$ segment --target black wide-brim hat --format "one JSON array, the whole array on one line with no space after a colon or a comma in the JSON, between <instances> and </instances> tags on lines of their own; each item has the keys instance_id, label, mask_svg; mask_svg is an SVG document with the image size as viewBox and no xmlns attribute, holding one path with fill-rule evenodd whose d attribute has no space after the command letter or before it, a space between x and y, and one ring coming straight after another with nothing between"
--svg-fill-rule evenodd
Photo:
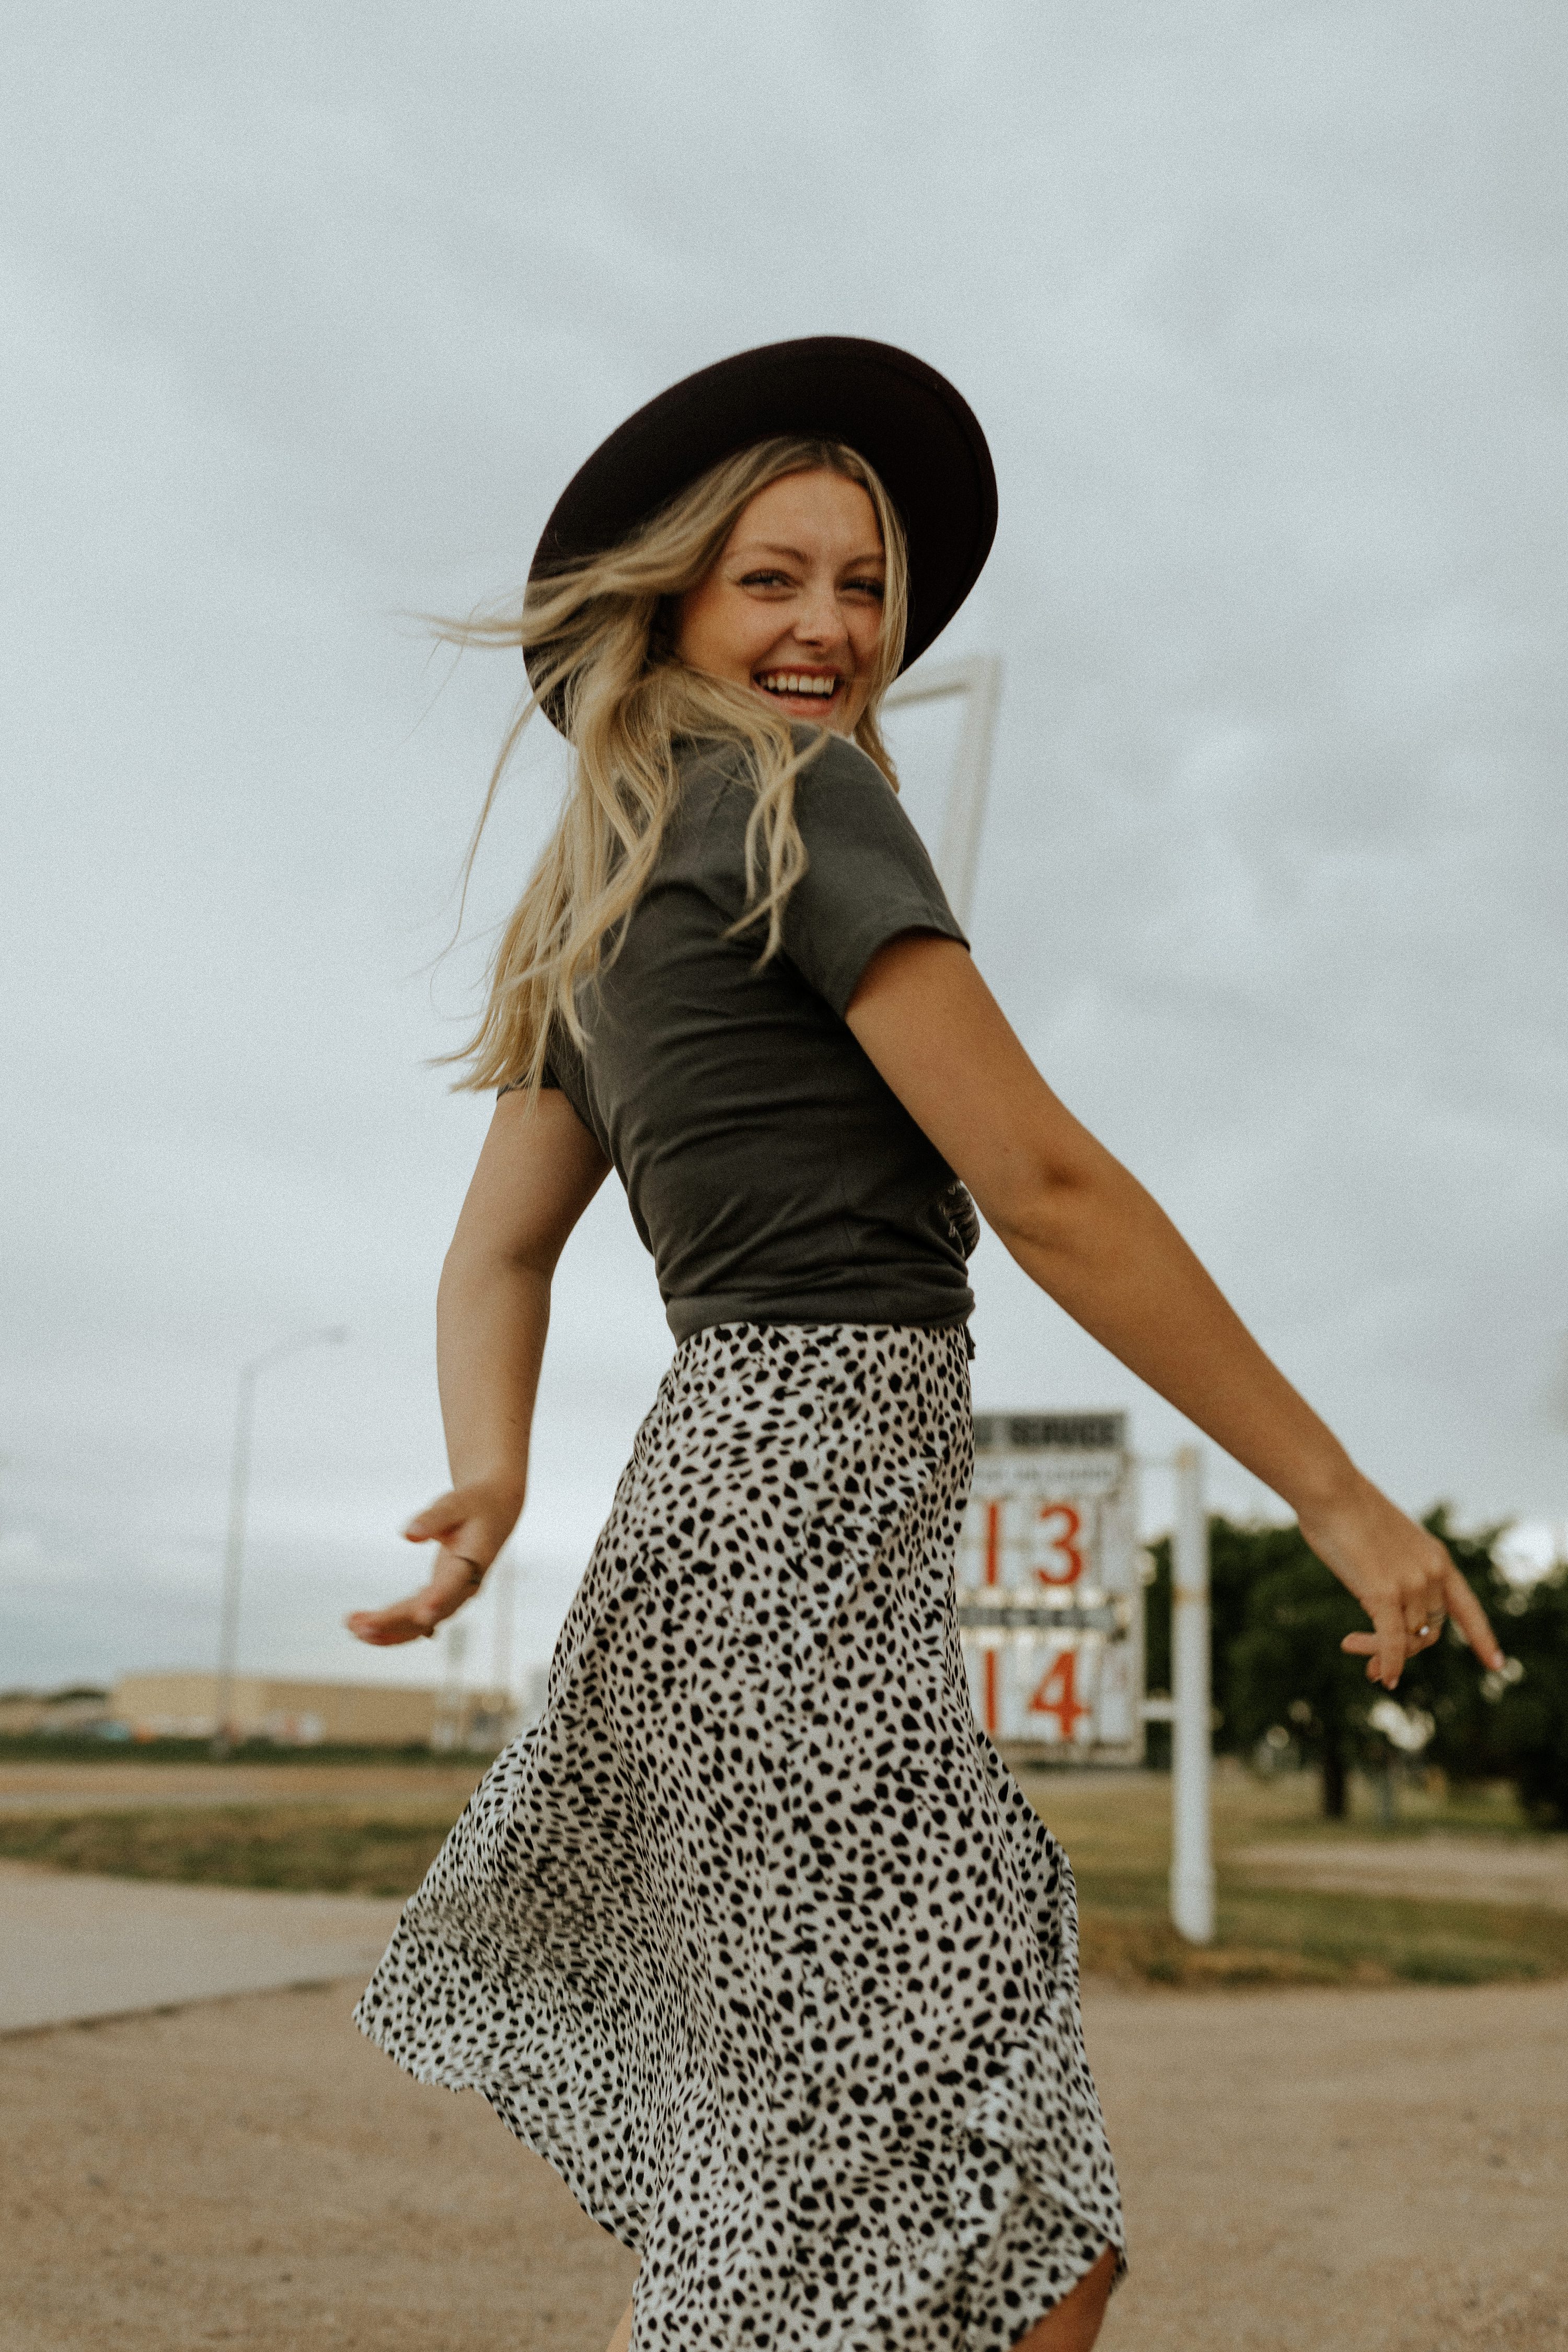
<instances>
[{"instance_id":1,"label":"black wide-brim hat","mask_svg":"<svg viewBox=\"0 0 1568 2352\"><path fill-rule=\"evenodd\" d=\"M979 422L956 388L929 365L899 348L858 338L825 335L743 351L680 380L631 415L598 446L568 484L549 520L531 565L531 582L613 547L712 466L763 439L788 434L844 442L867 461L880 478L903 524L909 549L909 609L903 668L926 650L963 604L985 562L997 526L997 492L991 456ZM544 666L542 648L529 664Z\"/></svg>"}]
</instances>

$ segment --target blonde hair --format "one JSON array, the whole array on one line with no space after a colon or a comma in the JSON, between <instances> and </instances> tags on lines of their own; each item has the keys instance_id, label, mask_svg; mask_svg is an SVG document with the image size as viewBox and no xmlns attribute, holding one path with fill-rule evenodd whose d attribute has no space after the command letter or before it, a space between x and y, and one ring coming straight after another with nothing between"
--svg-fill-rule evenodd
<instances>
[{"instance_id":1,"label":"blonde hair","mask_svg":"<svg viewBox=\"0 0 1568 2352\"><path fill-rule=\"evenodd\" d=\"M793 809L796 777L822 751L826 731L798 749L789 725L751 691L689 667L673 651L671 603L707 577L747 503L771 482L797 472L826 469L862 486L873 504L887 561L883 615L868 698L853 736L897 791L897 773L880 733L877 710L901 662L907 618L907 560L900 521L873 468L845 445L813 437L774 436L724 460L687 488L614 548L531 581L520 607L435 625L437 635L460 646L519 646L528 657L532 688L503 739L463 868L464 887L504 772L528 721L543 704L573 744L572 773L559 821L489 960L484 1015L467 1044L439 1059L469 1064L458 1087L479 1091L518 1084L537 1088L552 1023L584 1042L574 993L615 955L621 928L647 885L679 794L679 740L740 745L755 795L745 835L748 905L736 930L766 922L761 961L778 952L784 906L808 863Z\"/></svg>"}]
</instances>

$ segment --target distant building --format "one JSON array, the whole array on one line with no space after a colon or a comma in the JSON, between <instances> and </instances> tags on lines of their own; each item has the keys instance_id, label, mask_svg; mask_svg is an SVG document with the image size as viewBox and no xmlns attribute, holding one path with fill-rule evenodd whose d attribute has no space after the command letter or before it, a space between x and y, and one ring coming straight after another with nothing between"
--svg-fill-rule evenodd
<instances>
[{"instance_id":1,"label":"distant building","mask_svg":"<svg viewBox=\"0 0 1568 2352\"><path fill-rule=\"evenodd\" d=\"M241 1675L232 1683L228 1711L231 1729L238 1739L258 1738L284 1745L415 1746L479 1752L500 1747L515 1729L520 1713L509 1693ZM172 1671L127 1675L117 1681L105 1711L136 1739L213 1738L216 1730L217 1677L211 1671Z\"/></svg>"},{"instance_id":2,"label":"distant building","mask_svg":"<svg viewBox=\"0 0 1568 2352\"><path fill-rule=\"evenodd\" d=\"M23 1690L0 1691L0 1736L80 1735L95 1733L112 1717L109 1693L103 1686L72 1685L49 1693Z\"/></svg>"}]
</instances>

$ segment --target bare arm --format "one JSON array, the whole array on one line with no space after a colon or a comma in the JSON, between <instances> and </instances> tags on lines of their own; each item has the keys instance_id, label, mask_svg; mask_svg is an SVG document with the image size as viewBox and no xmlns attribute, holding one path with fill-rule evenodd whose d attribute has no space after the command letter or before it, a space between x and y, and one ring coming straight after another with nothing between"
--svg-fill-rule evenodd
<instances>
[{"instance_id":1,"label":"bare arm","mask_svg":"<svg viewBox=\"0 0 1568 2352\"><path fill-rule=\"evenodd\" d=\"M439 1389L453 1486L405 1529L409 1541L440 1545L430 1580L421 1591L386 1609L356 1612L345 1622L359 1639L381 1647L427 1635L470 1596L510 1535L525 1496L531 1427L548 1324L552 1277L564 1243L605 1176L609 1164L561 1092L550 1088L531 1106L521 1091L500 1099L444 1264L437 1298L437 1355Z\"/></svg>"},{"instance_id":2,"label":"bare arm","mask_svg":"<svg viewBox=\"0 0 1568 2352\"><path fill-rule=\"evenodd\" d=\"M1368 1672L1393 1687L1406 1657L1434 1641L1447 1612L1489 1665L1501 1658L1483 1612L1444 1549L1362 1476L1341 1444L1258 1346L1155 1201L1064 1107L1043 1082L964 950L950 940L906 934L874 957L847 1010L848 1025L881 1076L966 1184L987 1222L1022 1268L1100 1342L1288 1502L1313 1549L1365 1607L1374 1630L1345 1643L1369 1660Z\"/></svg>"}]
</instances>

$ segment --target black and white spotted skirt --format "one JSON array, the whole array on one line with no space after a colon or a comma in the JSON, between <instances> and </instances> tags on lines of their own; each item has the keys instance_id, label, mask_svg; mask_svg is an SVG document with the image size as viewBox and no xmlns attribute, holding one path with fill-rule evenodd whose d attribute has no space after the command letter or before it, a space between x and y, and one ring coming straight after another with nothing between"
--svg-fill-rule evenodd
<instances>
[{"instance_id":1,"label":"black and white spotted skirt","mask_svg":"<svg viewBox=\"0 0 1568 2352\"><path fill-rule=\"evenodd\" d=\"M965 1337L956 1328L736 1325L708 1329L681 1345L659 1390L555 1649L544 1715L489 1770L414 1899L355 2014L363 2031L420 2080L479 2090L515 2135L551 2163L591 2217L640 2254L634 2352L997 2352L1017 2341L1122 2234L1116 2179L1081 2038L1074 1890L1067 1860L973 1718L956 1633L952 1560L972 1462Z\"/></svg>"}]
</instances>

